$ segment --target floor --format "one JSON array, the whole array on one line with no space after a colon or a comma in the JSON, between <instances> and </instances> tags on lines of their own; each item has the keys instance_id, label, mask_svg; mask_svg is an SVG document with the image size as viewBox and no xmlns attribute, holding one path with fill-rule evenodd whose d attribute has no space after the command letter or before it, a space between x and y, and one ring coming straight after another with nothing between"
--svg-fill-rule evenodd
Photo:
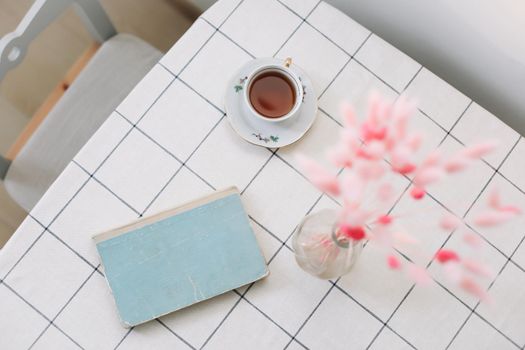
<instances>
[{"instance_id":1,"label":"floor","mask_svg":"<svg viewBox=\"0 0 525 350\"><path fill-rule=\"evenodd\" d=\"M65 74L70 67L92 41L73 9L70 9L45 30L32 44L22 64L7 75L0 85L0 153L4 154L32 115ZM145 40L162 51L167 51L189 27L200 12L186 0L100 0L103 6L119 32L131 33ZM5 243L25 217L24 211L11 201L0 182L0 248ZM0 0L0 37L14 29L33 2L32 0Z\"/></svg>"}]
</instances>

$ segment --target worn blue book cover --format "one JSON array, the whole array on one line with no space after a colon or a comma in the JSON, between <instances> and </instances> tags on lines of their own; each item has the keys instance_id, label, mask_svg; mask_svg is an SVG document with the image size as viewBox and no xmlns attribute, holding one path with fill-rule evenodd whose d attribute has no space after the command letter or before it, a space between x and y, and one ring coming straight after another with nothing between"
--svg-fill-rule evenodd
<instances>
[{"instance_id":1,"label":"worn blue book cover","mask_svg":"<svg viewBox=\"0 0 525 350\"><path fill-rule=\"evenodd\" d=\"M125 327L131 327L210 298L258 280L268 275L268 269L241 202L240 194L236 188L231 188L192 202L183 206L96 236L94 238L108 284L113 294L120 317Z\"/></svg>"}]
</instances>

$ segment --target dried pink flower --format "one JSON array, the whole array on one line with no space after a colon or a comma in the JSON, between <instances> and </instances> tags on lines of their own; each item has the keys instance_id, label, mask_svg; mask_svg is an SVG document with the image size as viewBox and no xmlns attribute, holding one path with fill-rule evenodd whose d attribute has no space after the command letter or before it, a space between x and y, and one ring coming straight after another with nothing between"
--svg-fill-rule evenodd
<instances>
[{"instance_id":1,"label":"dried pink flower","mask_svg":"<svg viewBox=\"0 0 525 350\"><path fill-rule=\"evenodd\" d=\"M445 249L440 249L436 254L435 256L437 260L441 263L446 263L450 261L459 261L460 259L457 253L451 250Z\"/></svg>"},{"instance_id":2,"label":"dried pink flower","mask_svg":"<svg viewBox=\"0 0 525 350\"><path fill-rule=\"evenodd\" d=\"M351 227L346 225L342 225L340 228L341 233L346 237L354 240L359 241L365 238L366 237L366 233L363 227L358 226L354 227Z\"/></svg>"},{"instance_id":3,"label":"dried pink flower","mask_svg":"<svg viewBox=\"0 0 525 350\"><path fill-rule=\"evenodd\" d=\"M304 157L299 157L298 159L300 163L306 174L315 185L322 191L336 196L340 194L340 187L336 175L332 174L316 162L308 158Z\"/></svg>"},{"instance_id":4,"label":"dried pink flower","mask_svg":"<svg viewBox=\"0 0 525 350\"><path fill-rule=\"evenodd\" d=\"M481 300L486 300L488 299L488 295L486 291L477 283L471 278L469 277L463 277L459 284L460 287L469 293L474 295L480 299Z\"/></svg>"},{"instance_id":5,"label":"dried pink flower","mask_svg":"<svg viewBox=\"0 0 525 350\"><path fill-rule=\"evenodd\" d=\"M393 219L391 216L387 215L382 215L378 217L377 222L382 225L388 225L392 223Z\"/></svg>"},{"instance_id":6,"label":"dried pink flower","mask_svg":"<svg viewBox=\"0 0 525 350\"><path fill-rule=\"evenodd\" d=\"M328 159L334 166L345 169L339 176L330 172L316 162L305 157L299 157L299 161L307 176L319 189L333 196L339 196L342 206L339 217L339 231L342 236L357 241L368 239L370 243L380 245L386 253L387 267L399 271L403 265L402 259L394 254L399 245L404 244L414 248L419 255L421 249L417 234L413 235L397 227L398 214L395 221L388 211L395 196L394 187L386 175L403 176L412 181L409 195L415 200L421 200L426 196L428 187L441 181L451 174L462 172L495 149L497 142L487 141L466 147L450 155L445 155L438 149L420 157L415 157L425 140L422 133L412 130L409 125L416 106L402 95L393 104L377 95L371 95L368 112L364 120L359 121L352 107L346 103L341 106L344 127L337 143L327 154ZM441 249L435 252L435 258L442 266L446 276L459 287L481 298L486 298L486 292L472 277L490 277L490 269L477 259L460 256L455 250ZM480 226L495 226L510 220L521 213L520 208L502 203L499 193L495 191L488 196L487 208L475 216L474 223ZM433 224L445 231L463 235L463 242L474 248L480 247L481 238L473 232L460 232L464 224L462 219L448 212ZM432 280L425 268L408 261L404 270L417 283L429 284ZM329 248L333 249L334 245L330 243Z\"/></svg>"},{"instance_id":7,"label":"dried pink flower","mask_svg":"<svg viewBox=\"0 0 525 350\"><path fill-rule=\"evenodd\" d=\"M413 198L417 200L421 199L424 197L425 193L424 189L423 189L419 187L413 187L410 193L412 197Z\"/></svg>"},{"instance_id":8,"label":"dried pink flower","mask_svg":"<svg viewBox=\"0 0 525 350\"><path fill-rule=\"evenodd\" d=\"M456 216L450 213L447 213L446 215L442 217L439 223L439 226L443 229L447 231L451 231L456 229L457 228L462 225L462 221Z\"/></svg>"},{"instance_id":9,"label":"dried pink flower","mask_svg":"<svg viewBox=\"0 0 525 350\"><path fill-rule=\"evenodd\" d=\"M387 258L387 262L388 266L392 269L397 269L401 268L401 261L397 257L393 255L389 255Z\"/></svg>"}]
</instances>

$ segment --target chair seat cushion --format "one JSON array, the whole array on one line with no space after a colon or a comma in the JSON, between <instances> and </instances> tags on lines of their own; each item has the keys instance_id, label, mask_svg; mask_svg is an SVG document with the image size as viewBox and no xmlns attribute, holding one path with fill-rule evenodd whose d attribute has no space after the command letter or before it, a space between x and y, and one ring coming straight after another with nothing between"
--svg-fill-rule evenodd
<instances>
[{"instance_id":1,"label":"chair seat cushion","mask_svg":"<svg viewBox=\"0 0 525 350\"><path fill-rule=\"evenodd\" d=\"M161 52L134 36L123 34L119 34L105 42L48 115L13 161L5 178L6 189L17 203L29 212L76 154L138 82L155 64L162 56Z\"/></svg>"}]
</instances>

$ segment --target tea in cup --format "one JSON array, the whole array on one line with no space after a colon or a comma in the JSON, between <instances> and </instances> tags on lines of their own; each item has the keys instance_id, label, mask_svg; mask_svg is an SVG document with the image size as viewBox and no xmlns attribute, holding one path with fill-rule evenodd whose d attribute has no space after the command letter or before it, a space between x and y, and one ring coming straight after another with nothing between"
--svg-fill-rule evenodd
<instances>
[{"instance_id":1,"label":"tea in cup","mask_svg":"<svg viewBox=\"0 0 525 350\"><path fill-rule=\"evenodd\" d=\"M287 58L282 65L268 65L260 67L248 76L245 91L245 102L249 113L258 118L271 122L279 122L297 116L299 113L304 93L302 84L300 78L290 69L291 59Z\"/></svg>"}]
</instances>

